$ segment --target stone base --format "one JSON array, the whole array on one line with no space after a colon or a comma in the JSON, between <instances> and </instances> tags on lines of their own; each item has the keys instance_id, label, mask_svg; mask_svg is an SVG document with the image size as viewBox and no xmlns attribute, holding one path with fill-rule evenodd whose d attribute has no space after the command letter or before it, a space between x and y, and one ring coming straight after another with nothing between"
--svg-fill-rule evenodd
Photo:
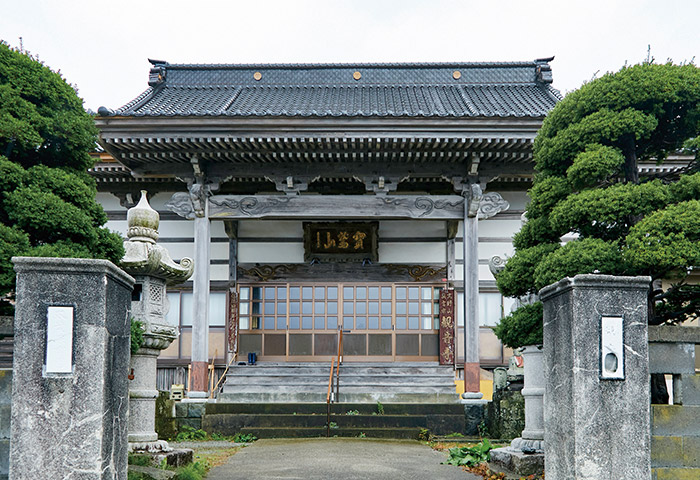
<instances>
[{"instance_id":1,"label":"stone base","mask_svg":"<svg viewBox=\"0 0 700 480\"><path fill-rule=\"evenodd\" d=\"M160 469L160 468L144 466L133 465L129 465L128 468L129 473L133 473L140 474L139 478L147 478L157 480L169 480L175 477L176 473L172 471Z\"/></svg>"},{"instance_id":2,"label":"stone base","mask_svg":"<svg viewBox=\"0 0 700 480\"><path fill-rule=\"evenodd\" d=\"M152 461L152 465L160 465L164 460L170 467L180 467L193 462L193 450L185 448L183 449L172 449L171 447L169 451L156 452L140 451L135 451L132 453L142 456L149 456Z\"/></svg>"},{"instance_id":3,"label":"stone base","mask_svg":"<svg viewBox=\"0 0 700 480\"><path fill-rule=\"evenodd\" d=\"M544 472L544 453L527 454L515 449L511 447L505 447L491 450L490 455L489 468L497 472L509 474L513 474L517 477L531 475L538 475Z\"/></svg>"},{"instance_id":4,"label":"stone base","mask_svg":"<svg viewBox=\"0 0 700 480\"><path fill-rule=\"evenodd\" d=\"M511 443L511 448L518 451L521 451L526 454L540 453L544 453L544 440L540 439L538 440L519 438L515 438Z\"/></svg>"},{"instance_id":5,"label":"stone base","mask_svg":"<svg viewBox=\"0 0 700 480\"><path fill-rule=\"evenodd\" d=\"M157 441L141 442L129 442L128 447L129 453L147 453L152 454L169 452L173 450L168 444L168 442L164 440L155 440Z\"/></svg>"},{"instance_id":6,"label":"stone base","mask_svg":"<svg viewBox=\"0 0 700 480\"><path fill-rule=\"evenodd\" d=\"M463 400L465 419L465 435L470 436L481 436L481 430L485 427L486 415L486 401L479 400L472 403L467 403L467 401Z\"/></svg>"},{"instance_id":7,"label":"stone base","mask_svg":"<svg viewBox=\"0 0 700 480\"><path fill-rule=\"evenodd\" d=\"M183 466L189 464L193 462L193 449L172 449L171 451L164 453L154 455L154 458L157 464L159 464L165 459L167 464L172 467L178 467Z\"/></svg>"}]
</instances>

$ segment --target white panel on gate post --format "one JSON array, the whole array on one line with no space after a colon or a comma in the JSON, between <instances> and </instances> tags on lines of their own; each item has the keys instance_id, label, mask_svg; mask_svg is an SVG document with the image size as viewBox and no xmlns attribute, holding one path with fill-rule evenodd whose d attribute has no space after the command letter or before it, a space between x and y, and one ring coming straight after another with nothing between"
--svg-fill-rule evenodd
<instances>
[{"instance_id":1,"label":"white panel on gate post","mask_svg":"<svg viewBox=\"0 0 700 480\"><path fill-rule=\"evenodd\" d=\"M624 373L623 318L619 317L603 316L601 319L601 334L600 365L601 379L625 379Z\"/></svg>"},{"instance_id":2,"label":"white panel on gate post","mask_svg":"<svg viewBox=\"0 0 700 480\"><path fill-rule=\"evenodd\" d=\"M71 306L49 306L47 314L46 347L45 374L68 374L72 373L73 334L73 320L74 308Z\"/></svg>"}]
</instances>

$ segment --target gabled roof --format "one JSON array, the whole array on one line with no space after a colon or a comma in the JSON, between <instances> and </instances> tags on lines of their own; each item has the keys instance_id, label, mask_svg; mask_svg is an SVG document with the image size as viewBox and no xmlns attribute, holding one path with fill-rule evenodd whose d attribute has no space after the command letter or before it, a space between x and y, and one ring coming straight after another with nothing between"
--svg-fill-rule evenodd
<instances>
[{"instance_id":1,"label":"gabled roof","mask_svg":"<svg viewBox=\"0 0 700 480\"><path fill-rule=\"evenodd\" d=\"M551 71L548 58L527 62L491 63L337 64L242 65L172 65L164 61L150 60L153 66L149 74L149 88L137 98L115 111L102 107L98 110L101 116L137 116L151 117L176 116L269 117L544 117L561 97L558 91L551 87Z\"/></svg>"}]
</instances>

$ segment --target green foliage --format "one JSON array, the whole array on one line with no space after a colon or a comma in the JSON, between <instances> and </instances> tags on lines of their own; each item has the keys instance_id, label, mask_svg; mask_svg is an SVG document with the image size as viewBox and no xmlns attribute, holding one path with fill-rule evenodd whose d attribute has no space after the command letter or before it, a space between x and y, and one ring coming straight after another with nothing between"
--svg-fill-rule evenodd
<instances>
[{"instance_id":1,"label":"green foliage","mask_svg":"<svg viewBox=\"0 0 700 480\"><path fill-rule=\"evenodd\" d=\"M384 408L383 404L378 401L377 402L377 414L380 415L384 415Z\"/></svg>"},{"instance_id":2,"label":"green foliage","mask_svg":"<svg viewBox=\"0 0 700 480\"><path fill-rule=\"evenodd\" d=\"M355 415L359 415L360 414L359 410L351 410L346 412L346 415L351 415L351 416Z\"/></svg>"},{"instance_id":3,"label":"green foliage","mask_svg":"<svg viewBox=\"0 0 700 480\"><path fill-rule=\"evenodd\" d=\"M233 441L237 443L251 443L257 440L257 437L251 433L240 433L240 432L233 436Z\"/></svg>"},{"instance_id":4,"label":"green foliage","mask_svg":"<svg viewBox=\"0 0 700 480\"><path fill-rule=\"evenodd\" d=\"M430 431L429 429L425 428L420 428L418 435L418 440L425 441L429 441L431 436Z\"/></svg>"},{"instance_id":5,"label":"green foliage","mask_svg":"<svg viewBox=\"0 0 700 480\"><path fill-rule=\"evenodd\" d=\"M535 275L535 270L544 257L561 248L558 244L544 243L529 248L523 249L518 251L518 255L510 259L506 264L505 268L497 277L497 285L503 295L514 297L524 296L531 293L536 293L537 289L532 281Z\"/></svg>"},{"instance_id":6,"label":"green foliage","mask_svg":"<svg viewBox=\"0 0 700 480\"><path fill-rule=\"evenodd\" d=\"M621 253L617 244L594 238L588 238L570 242L543 258L535 268L534 276L535 286L538 290L563 278L585 273L618 274L624 274L624 269Z\"/></svg>"},{"instance_id":7,"label":"green foliage","mask_svg":"<svg viewBox=\"0 0 700 480\"><path fill-rule=\"evenodd\" d=\"M579 190L596 184L605 182L622 174L622 166L624 165L625 159L621 152L614 148L597 144L591 144L586 147L585 151L581 152L574 158L573 163L567 170L566 173L568 180L575 190ZM547 177L546 180L553 181L562 181L561 177Z\"/></svg>"},{"instance_id":8,"label":"green foliage","mask_svg":"<svg viewBox=\"0 0 700 480\"><path fill-rule=\"evenodd\" d=\"M489 461L490 457L489 452L493 447L488 439L484 439L479 443L471 447L467 446L449 448L449 456L446 462L449 465L473 467L482 463Z\"/></svg>"},{"instance_id":9,"label":"green foliage","mask_svg":"<svg viewBox=\"0 0 700 480\"><path fill-rule=\"evenodd\" d=\"M483 438L484 437L488 434L488 427L485 421L482 420L479 424L478 427L479 436Z\"/></svg>"},{"instance_id":10,"label":"green foliage","mask_svg":"<svg viewBox=\"0 0 700 480\"><path fill-rule=\"evenodd\" d=\"M152 457L147 454L143 454L130 453L128 456L128 465L147 466L151 466L152 462Z\"/></svg>"},{"instance_id":11,"label":"green foliage","mask_svg":"<svg viewBox=\"0 0 700 480\"><path fill-rule=\"evenodd\" d=\"M11 49L0 41L0 234L0 312L11 313L10 302L14 288L14 274L10 260L12 256L24 255L90 258L104 258L116 263L123 257L122 237L101 227L107 220L105 213L95 201L95 183L86 171L93 163L89 155L95 145L97 132L92 119L85 111L74 89L59 75L27 55Z\"/></svg>"},{"instance_id":12,"label":"green foliage","mask_svg":"<svg viewBox=\"0 0 700 480\"><path fill-rule=\"evenodd\" d=\"M27 55L11 49L5 43L0 43L0 153L26 168L36 165L67 168L83 172L93 165L88 153L94 148L97 130L91 118L83 109L82 101L71 86L57 73Z\"/></svg>"},{"instance_id":13,"label":"green foliage","mask_svg":"<svg viewBox=\"0 0 700 480\"><path fill-rule=\"evenodd\" d=\"M513 240L513 244L516 250L529 248L544 243L558 243L561 236L567 232L554 230L547 215L541 217L531 218L525 223L519 232L514 235Z\"/></svg>"},{"instance_id":14,"label":"green foliage","mask_svg":"<svg viewBox=\"0 0 700 480\"><path fill-rule=\"evenodd\" d=\"M523 306L502 319L498 325L494 328L494 332L504 345L511 348L517 348L526 345L542 344L543 327L542 323L543 309L541 301L535 303Z\"/></svg>"},{"instance_id":15,"label":"green foliage","mask_svg":"<svg viewBox=\"0 0 700 480\"><path fill-rule=\"evenodd\" d=\"M208 439L208 435L205 431L200 429L196 429L187 425L182 425L180 430L176 436L175 440L178 442L191 441L204 441Z\"/></svg>"},{"instance_id":16,"label":"green foliage","mask_svg":"<svg viewBox=\"0 0 700 480\"><path fill-rule=\"evenodd\" d=\"M689 268L699 265L699 238L700 164L700 69L694 65L647 64L624 68L615 74L608 74L567 95L546 118L534 143L533 153L537 171L527 212L528 221L514 239L515 252L496 281L503 295L518 297L537 292L541 288L564 277L596 272L609 274L648 275L655 279L673 276L677 282L666 292L650 290L650 323L678 322L698 317L700 307L693 295L694 289L683 282ZM516 311L501 323L496 334L509 346L525 345L540 336L541 320L536 321L536 310L531 307ZM638 176L638 159L663 162L669 154L681 150L697 156L688 168L655 180ZM561 237L569 232L578 237L561 248Z\"/></svg>"},{"instance_id":17,"label":"green foliage","mask_svg":"<svg viewBox=\"0 0 700 480\"><path fill-rule=\"evenodd\" d=\"M209 468L209 466L205 463L196 461L188 465L181 467L176 470L176 474L173 480L200 480L204 479Z\"/></svg>"},{"instance_id":18,"label":"green foliage","mask_svg":"<svg viewBox=\"0 0 700 480\"><path fill-rule=\"evenodd\" d=\"M144 324L141 322L132 318L131 321L130 349L132 355L136 354L143 344L144 342Z\"/></svg>"},{"instance_id":19,"label":"green foliage","mask_svg":"<svg viewBox=\"0 0 700 480\"><path fill-rule=\"evenodd\" d=\"M682 266L700 266L700 200L691 200L674 204L650 214L634 226L626 238L623 255L627 262L638 270L648 271L656 277L660 277Z\"/></svg>"},{"instance_id":20,"label":"green foliage","mask_svg":"<svg viewBox=\"0 0 700 480\"><path fill-rule=\"evenodd\" d=\"M577 193L573 193L555 207L550 217L553 227L559 231L578 233L583 236L613 241L625 236L636 219L648 214L664 206L670 201L668 187L656 180L640 184L623 183L604 188L590 189Z\"/></svg>"}]
</instances>

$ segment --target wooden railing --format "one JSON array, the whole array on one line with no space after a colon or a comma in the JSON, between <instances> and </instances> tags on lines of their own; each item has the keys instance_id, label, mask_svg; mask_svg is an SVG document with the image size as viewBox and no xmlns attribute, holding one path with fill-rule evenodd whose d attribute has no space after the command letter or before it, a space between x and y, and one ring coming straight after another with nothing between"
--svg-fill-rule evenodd
<instances>
[{"instance_id":1,"label":"wooden railing","mask_svg":"<svg viewBox=\"0 0 700 480\"><path fill-rule=\"evenodd\" d=\"M331 401L337 402L339 393L339 380L340 366L342 359L342 343L343 333L342 329L338 329L338 344L337 357L332 357L329 378L326 401L327 403L327 421L326 425L327 429L327 437L330 437ZM335 368L335 396L333 392L334 370Z\"/></svg>"}]
</instances>

